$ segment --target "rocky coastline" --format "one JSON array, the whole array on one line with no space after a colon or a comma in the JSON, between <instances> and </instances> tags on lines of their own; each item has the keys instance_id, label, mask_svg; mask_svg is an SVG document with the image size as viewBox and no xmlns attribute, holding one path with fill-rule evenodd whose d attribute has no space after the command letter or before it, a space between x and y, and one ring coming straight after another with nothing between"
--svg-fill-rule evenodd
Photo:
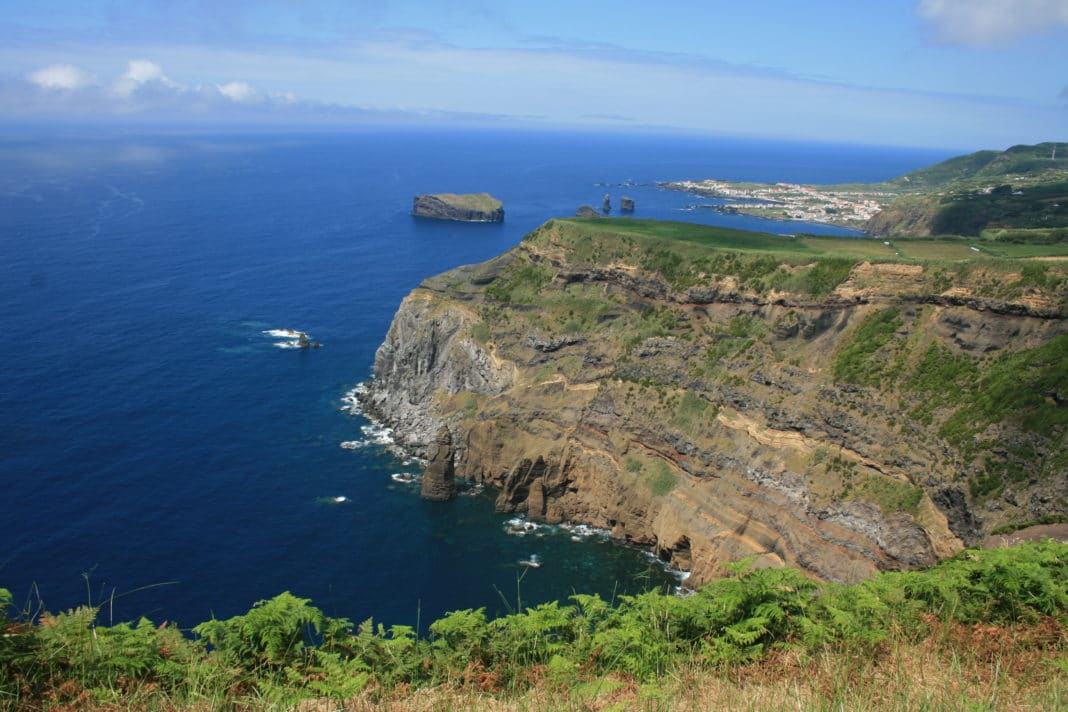
<instances>
[{"instance_id":1,"label":"rocky coastline","mask_svg":"<svg viewBox=\"0 0 1068 712\"><path fill-rule=\"evenodd\" d=\"M923 266L857 261L834 290L824 295L754 290L728 271L684 287L648 264L650 252L626 235L580 235L582 222L552 221L499 258L427 279L403 301L377 354L364 408L394 429L400 444L424 458L443 460L437 469L498 489L497 508L549 523L578 522L606 529L618 540L650 548L697 585L723 573L723 564L751 555L758 566L798 566L823 580L855 581L879 571L926 566L984 538L996 527L1064 511L1068 476L1056 456L1064 441L1005 422L992 423L978 436L1003 443L979 455L945 436L938 426L953 416L947 405L928 416L921 391L911 391L929 353L962 360L1040 349L1068 333L1064 295L1034 293L1011 299L983 297L979 285L991 277L973 269L946 285L945 276ZM871 362L891 361L913 374L892 389L840 377L830 366L887 313L895 318L891 339L901 350L882 349ZM1040 456L1024 466L1041 473L985 492L973 485L982 468L1013 460L1026 446Z\"/></svg>"}]
</instances>

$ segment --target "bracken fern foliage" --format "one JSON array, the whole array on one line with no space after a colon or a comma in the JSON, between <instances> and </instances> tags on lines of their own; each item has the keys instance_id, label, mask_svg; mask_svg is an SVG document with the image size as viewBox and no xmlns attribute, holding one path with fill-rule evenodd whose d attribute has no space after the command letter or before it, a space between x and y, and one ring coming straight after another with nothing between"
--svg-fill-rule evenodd
<instances>
[{"instance_id":1,"label":"bracken fern foliage","mask_svg":"<svg viewBox=\"0 0 1068 712\"><path fill-rule=\"evenodd\" d=\"M82 607L32 621L10 613L11 594L0 588L0 709L39 709L60 690L81 690L86 699L110 699L142 689L164 697L166 706L229 706L228 700L255 700L254 707L289 707L306 698L349 699L366 689L446 684L466 688L521 691L537 676L568 687L585 679L624 674L647 684L681 669L733 668L787 648L826 650L835 647L873 656L891 635L924 635L936 625L1030 623L1048 632L1052 653L1063 652L1068 618L1068 545L1048 541L989 551L968 550L927 571L885 573L855 585L819 584L794 569L756 569L747 560L729 567L729 574L684 597L652 591L611 602L584 593L490 620L483 609L455 611L432 623L425 639L408 626L388 627L366 620L354 629L348 619L327 617L307 600L286 593L254 605L246 614L196 625L193 641L171 626L155 626L145 618L135 624L97 625L97 608Z\"/></svg>"},{"instance_id":2,"label":"bracken fern foliage","mask_svg":"<svg viewBox=\"0 0 1068 712\"><path fill-rule=\"evenodd\" d=\"M237 661L258 666L283 666L301 659L306 644L313 642L323 625L324 617L320 610L309 605L310 600L298 598L285 591L273 599L257 602L249 612L223 621L213 620L198 625L192 630L208 645L220 653Z\"/></svg>"}]
</instances>

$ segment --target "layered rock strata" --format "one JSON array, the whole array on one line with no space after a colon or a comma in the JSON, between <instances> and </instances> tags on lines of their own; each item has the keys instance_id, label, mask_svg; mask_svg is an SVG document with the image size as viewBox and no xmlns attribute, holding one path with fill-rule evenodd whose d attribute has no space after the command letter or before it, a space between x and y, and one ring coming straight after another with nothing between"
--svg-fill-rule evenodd
<instances>
[{"instance_id":1,"label":"layered rock strata","mask_svg":"<svg viewBox=\"0 0 1068 712\"><path fill-rule=\"evenodd\" d=\"M1032 287L1012 268L787 259L682 243L671 244L604 223L562 220L548 223L500 258L428 279L404 300L376 357L367 408L395 428L404 445L425 456L439 452L447 431L457 475L498 488L497 508L548 522L578 521L606 528L617 539L648 547L700 583L722 573L723 564L751 555L758 566L799 566L826 580L853 581L881 570L925 566L983 538L998 526L1066 511L1065 429L1068 383L1062 369L1068 350L1067 278L1059 265L1048 267L1046 287ZM1008 411L987 401L994 398L1020 400ZM999 393L1019 373L1019 392ZM822 275L833 267L839 271L829 284Z\"/></svg>"}]
</instances>

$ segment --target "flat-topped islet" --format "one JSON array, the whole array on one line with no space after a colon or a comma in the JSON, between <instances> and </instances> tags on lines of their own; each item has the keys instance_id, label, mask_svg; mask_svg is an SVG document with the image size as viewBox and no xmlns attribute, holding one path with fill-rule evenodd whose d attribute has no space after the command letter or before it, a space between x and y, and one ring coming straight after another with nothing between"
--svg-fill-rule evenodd
<instances>
[{"instance_id":1,"label":"flat-topped islet","mask_svg":"<svg viewBox=\"0 0 1068 712\"><path fill-rule=\"evenodd\" d=\"M412 215L417 217L468 222L502 222L504 218L504 210L501 202L487 193L463 194L440 193L414 196Z\"/></svg>"}]
</instances>

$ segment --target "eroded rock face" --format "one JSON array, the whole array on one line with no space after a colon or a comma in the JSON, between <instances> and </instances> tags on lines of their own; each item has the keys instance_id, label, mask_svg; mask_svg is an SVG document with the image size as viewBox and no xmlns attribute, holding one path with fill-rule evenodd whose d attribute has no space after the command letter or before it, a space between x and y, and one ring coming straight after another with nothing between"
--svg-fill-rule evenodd
<instances>
[{"instance_id":1,"label":"eroded rock face","mask_svg":"<svg viewBox=\"0 0 1068 712\"><path fill-rule=\"evenodd\" d=\"M1064 434L1029 432L1009 422L991 423L973 437L994 444L977 455L943 433L958 402L921 382L941 357L972 365L977 380L995 355L1041 349L1068 333L1062 297L1030 294L1021 299L992 301L974 293L967 282L929 293L922 266L859 264L833 293L818 298L792 292L757 293L729 274L676 285L640 265L647 257L621 239L598 245L568 241L567 223L545 226L504 257L430 279L404 300L376 357L371 412L395 427L403 443L425 455L441 451L443 427L450 427L456 475L498 488L497 508L548 522L576 521L606 528L618 539L651 548L700 583L720 574L725 563L751 555L758 566L798 566L828 580L853 581L878 571L927 565L976 542L1000 525L1064 510L1068 478L1056 455L1065 449ZM1006 479L992 495L977 490L989 462L1012 462L1021 452L1035 458L1030 479ZM867 342L866 329L881 319L888 324L879 346L852 377L837 373L844 354ZM493 294L517 294L521 279L542 285L536 301L503 301ZM1068 394L1046 385L1049 403L1068 402ZM606 252L595 264L582 256ZM966 379L953 386L968 391Z\"/></svg>"},{"instance_id":2,"label":"eroded rock face","mask_svg":"<svg viewBox=\"0 0 1068 712\"><path fill-rule=\"evenodd\" d=\"M478 318L466 309L446 305L428 292L416 291L405 300L394 319L385 341L377 350L374 367L375 384L365 404L370 413L390 423L398 433L401 444L423 456L444 422L441 412L433 406L437 394L451 395L463 392L479 395L497 395L512 384L515 369L510 363L503 363L473 338L469 329Z\"/></svg>"},{"instance_id":3,"label":"eroded rock face","mask_svg":"<svg viewBox=\"0 0 1068 712\"><path fill-rule=\"evenodd\" d=\"M442 426L439 430L436 438L429 448L427 454L428 460L421 483L421 495L423 499L434 501L446 501L452 499L456 493L456 485L454 460L455 454L451 434L447 426Z\"/></svg>"}]
</instances>

